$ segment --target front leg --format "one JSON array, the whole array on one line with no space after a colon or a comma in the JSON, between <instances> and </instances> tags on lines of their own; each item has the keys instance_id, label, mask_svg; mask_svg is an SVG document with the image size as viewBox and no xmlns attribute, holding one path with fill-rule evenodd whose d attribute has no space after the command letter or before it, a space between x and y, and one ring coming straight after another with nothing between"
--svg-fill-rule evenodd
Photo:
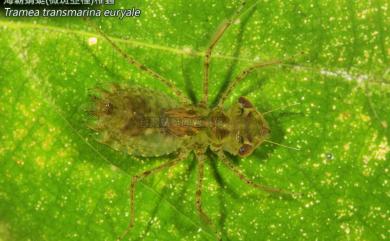
<instances>
[{"instance_id":1,"label":"front leg","mask_svg":"<svg viewBox=\"0 0 390 241\"><path fill-rule=\"evenodd\" d=\"M293 193L288 192L281 189L268 186L262 184L256 183L250 179L237 167L229 160L223 152L224 151L219 151L218 154L219 159L221 160L223 164L227 167L246 184L257 189L271 193L276 193L292 195Z\"/></svg>"}]
</instances>

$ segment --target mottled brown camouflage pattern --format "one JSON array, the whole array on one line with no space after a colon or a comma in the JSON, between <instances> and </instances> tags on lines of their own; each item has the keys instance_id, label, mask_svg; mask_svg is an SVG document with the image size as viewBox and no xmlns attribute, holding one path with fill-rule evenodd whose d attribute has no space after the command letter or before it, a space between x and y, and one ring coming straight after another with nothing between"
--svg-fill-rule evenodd
<instances>
[{"instance_id":1,"label":"mottled brown camouflage pattern","mask_svg":"<svg viewBox=\"0 0 390 241\"><path fill-rule=\"evenodd\" d=\"M217 150L222 149L236 155L247 156L264 140L268 133L269 129L267 124L262 116L245 97L241 97L238 102L229 109L225 111L220 108L209 109L199 106L178 106L177 102L169 96L157 91L146 88L113 85L107 89L98 89L96 95L93 96L93 106L90 111L96 118L90 127L98 132L100 137L98 141L108 145L117 150L121 150L136 156L154 157L172 153L180 148L190 150L211 148Z\"/></svg>"},{"instance_id":2,"label":"mottled brown camouflage pattern","mask_svg":"<svg viewBox=\"0 0 390 241\"><path fill-rule=\"evenodd\" d=\"M108 90L104 89L99 89L93 99L92 107L90 111L95 118L90 127L99 133L99 137L98 141L108 145L114 149L124 151L131 155L140 156L159 156L171 153L178 149L182 142L180 138L170 134L164 124L164 112L170 109L177 107L177 103L173 98L154 90L138 87L128 87L113 85Z\"/></svg>"}]
</instances>

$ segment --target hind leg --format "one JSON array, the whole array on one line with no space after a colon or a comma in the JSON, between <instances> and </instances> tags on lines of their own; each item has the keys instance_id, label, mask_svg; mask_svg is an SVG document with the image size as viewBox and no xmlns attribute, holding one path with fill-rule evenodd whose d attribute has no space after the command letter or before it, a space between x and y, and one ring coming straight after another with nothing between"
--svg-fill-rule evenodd
<instances>
[{"instance_id":1,"label":"hind leg","mask_svg":"<svg viewBox=\"0 0 390 241\"><path fill-rule=\"evenodd\" d=\"M135 198L136 184L141 180L146 177L154 174L165 169L166 168L172 167L176 165L181 162L185 158L186 154L185 152L181 152L177 157L173 159L149 170L144 171L132 177L131 182L129 186L130 200L130 219L128 227L125 230L117 239L117 241L119 241L123 239L129 232L134 226L135 220Z\"/></svg>"}]
</instances>

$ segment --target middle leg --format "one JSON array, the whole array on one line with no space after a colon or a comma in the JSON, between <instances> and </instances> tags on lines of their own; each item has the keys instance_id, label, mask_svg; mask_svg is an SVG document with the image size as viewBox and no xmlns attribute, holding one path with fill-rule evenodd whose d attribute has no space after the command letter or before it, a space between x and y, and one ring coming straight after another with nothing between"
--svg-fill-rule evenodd
<instances>
[{"instance_id":1,"label":"middle leg","mask_svg":"<svg viewBox=\"0 0 390 241\"><path fill-rule=\"evenodd\" d=\"M220 26L214 35L207 49L205 55L204 64L204 68L203 89L203 93L202 104L207 106L208 102L208 87L209 73L209 69L211 58L212 51L225 32L233 22L241 13L247 1L243 0L241 4L234 15L229 19L224 21Z\"/></svg>"},{"instance_id":2,"label":"middle leg","mask_svg":"<svg viewBox=\"0 0 390 241\"><path fill-rule=\"evenodd\" d=\"M196 207L199 214L201 218L207 225L211 227L216 234L217 238L217 240L221 240L221 239L220 235L215 226L210 218L204 211L202 207L202 191L204 175L204 163L206 158L205 154L201 153L203 154L197 154L198 164L198 174L197 178L196 197Z\"/></svg>"}]
</instances>

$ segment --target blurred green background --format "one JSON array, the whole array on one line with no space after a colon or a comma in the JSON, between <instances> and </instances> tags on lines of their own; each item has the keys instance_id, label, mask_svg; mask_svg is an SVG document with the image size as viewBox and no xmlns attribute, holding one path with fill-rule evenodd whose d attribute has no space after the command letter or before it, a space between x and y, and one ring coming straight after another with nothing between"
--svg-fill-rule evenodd
<instances>
[{"instance_id":1,"label":"blurred green background","mask_svg":"<svg viewBox=\"0 0 390 241\"><path fill-rule=\"evenodd\" d=\"M268 1L248 1L245 12L226 33L214 51L211 70L211 97L212 101L223 87L244 68L256 62L284 58L304 51L306 55L297 58L293 65L259 70L237 87L227 102L227 108L241 95L246 96L263 112L297 103L297 105L272 112L266 116L271 125L272 133L270 140L301 149L297 151L268 144L260 146L250 157L234 161L248 176L258 182L305 194L298 198L282 198L250 189L211 156L207 163L203 206L227 240L388 240L390 233L389 185L390 91L390 6L387 0L351 1L272 0ZM167 160L136 160L124 153L117 152L94 141L85 125L84 109L90 89L112 83L144 86L170 93L163 85L128 64L81 18L10 18L1 13L0 19L0 240L114 240L127 226L129 213L127 188L132 175ZM239 5L239 1L134 1L118 1L113 8L140 8L142 13L140 18L93 18L97 25L128 53L166 77L173 80L177 86L195 99L200 99L201 89L203 52L220 23L232 15ZM199 220L195 206L196 161L190 156L180 166L148 178L137 186L136 205L136 226L125 240L214 240L213 232ZM90 43L96 37L97 44Z\"/></svg>"}]
</instances>

